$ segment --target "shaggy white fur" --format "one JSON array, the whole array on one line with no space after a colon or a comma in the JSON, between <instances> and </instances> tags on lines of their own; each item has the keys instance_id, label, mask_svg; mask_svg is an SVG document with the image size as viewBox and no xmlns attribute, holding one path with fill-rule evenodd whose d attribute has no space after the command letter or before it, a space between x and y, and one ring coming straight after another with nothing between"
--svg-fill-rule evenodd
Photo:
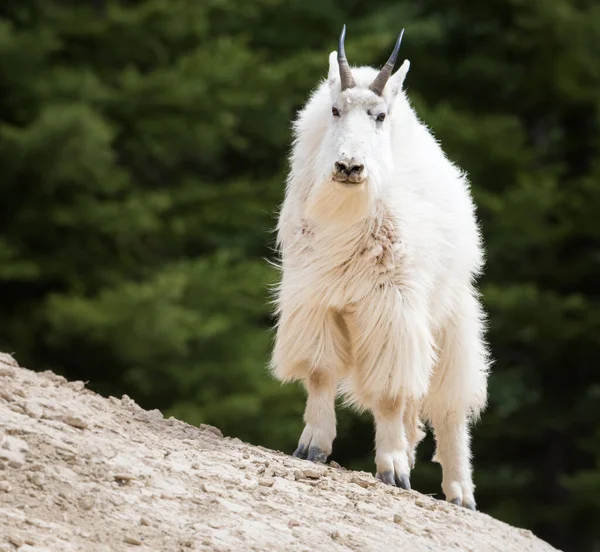
<instances>
[{"instance_id":1,"label":"shaggy white fur","mask_svg":"<svg viewBox=\"0 0 600 552\"><path fill-rule=\"evenodd\" d=\"M401 87L409 67L408 61L389 79L381 96L368 89L378 72L370 67L352 68L355 86L342 92L336 51L330 55L329 75L314 92L294 123L295 138L286 192L277 227L282 277L275 296L279 318L271 365L274 373L281 381L303 380L308 391L304 428L296 455L325 462L336 434L335 397L339 393L353 406L373 412L376 429L376 466L381 480L407 488L416 446L423 436L420 418L431 422L437 443L435 458L443 467L442 487L448 501L475 508L470 460L469 426L486 405L489 360L484 338L484 315L473 284L483 265L482 245L467 178L446 156L427 128L419 121ZM337 162L362 164L361 182L338 181L335 167Z\"/></svg>"}]
</instances>

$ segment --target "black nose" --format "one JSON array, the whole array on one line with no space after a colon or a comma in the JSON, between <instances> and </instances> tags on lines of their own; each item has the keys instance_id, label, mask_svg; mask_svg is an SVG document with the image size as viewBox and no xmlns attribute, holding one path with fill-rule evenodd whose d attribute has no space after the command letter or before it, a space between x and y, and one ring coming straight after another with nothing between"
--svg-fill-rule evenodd
<instances>
[{"instance_id":1,"label":"black nose","mask_svg":"<svg viewBox=\"0 0 600 552\"><path fill-rule=\"evenodd\" d=\"M349 175L353 173L357 175L361 174L365 166L361 164L353 164L349 167L345 163L341 162L336 162L335 165L336 171L346 173L344 174Z\"/></svg>"}]
</instances>

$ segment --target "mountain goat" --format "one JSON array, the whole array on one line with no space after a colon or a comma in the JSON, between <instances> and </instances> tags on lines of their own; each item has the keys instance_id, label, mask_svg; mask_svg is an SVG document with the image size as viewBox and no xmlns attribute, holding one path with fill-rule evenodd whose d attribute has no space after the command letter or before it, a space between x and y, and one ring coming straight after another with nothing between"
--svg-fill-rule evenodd
<instances>
[{"instance_id":1,"label":"mountain goat","mask_svg":"<svg viewBox=\"0 0 600 552\"><path fill-rule=\"evenodd\" d=\"M422 439L421 418L430 423L436 438L435 459L443 469L442 489L447 500L475 510L474 489L471 472L469 426L486 405L489 359L484 337L485 318L473 283L483 267L482 245L468 181L459 168L448 160L438 143L414 113L402 88L409 66L408 60L392 75L402 37L402 32L386 65L379 72L369 67L350 68L344 51L345 25L336 51L330 53L328 78L317 87L295 121L291 168L277 226L282 276L275 295L278 319L271 368L280 381L302 380L307 390L304 429L294 456L325 463L336 435L335 398L339 392L353 407L370 410L374 416L377 476L383 482L410 490L409 476L418 442Z\"/></svg>"}]
</instances>

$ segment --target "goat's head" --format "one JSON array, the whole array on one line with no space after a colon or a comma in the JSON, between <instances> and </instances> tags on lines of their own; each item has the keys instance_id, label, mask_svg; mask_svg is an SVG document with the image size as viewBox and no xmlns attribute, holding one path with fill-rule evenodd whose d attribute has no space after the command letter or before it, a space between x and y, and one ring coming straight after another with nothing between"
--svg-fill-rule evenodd
<instances>
[{"instance_id":1,"label":"goat's head","mask_svg":"<svg viewBox=\"0 0 600 552\"><path fill-rule=\"evenodd\" d=\"M392 166L392 141L390 116L396 96L401 87L409 67L409 62L405 61L399 70L392 75L397 58L403 33L399 36L394 49L388 61L373 79L374 71L368 68L355 69L354 76L346 58L344 44L346 30L345 25L339 39L338 51L330 53L328 82L331 96L331 113L327 131L322 144L322 152L330 159L322 161L329 166L332 179L347 187L361 186L377 173Z\"/></svg>"},{"instance_id":2,"label":"goat's head","mask_svg":"<svg viewBox=\"0 0 600 552\"><path fill-rule=\"evenodd\" d=\"M328 80L320 85L296 122L297 143L294 155L294 175L298 182L311 182L307 199L307 216L315 220L350 223L358 218L368 217L379 199L386 195L386 187L396 168L398 155L394 153L400 135L398 129L407 127L403 122L410 120L411 107L400 91L410 63L406 60L397 72L392 74L402 39L402 32L386 65L379 71L370 67L349 68L344 46L345 25L340 36L338 51L330 53Z\"/></svg>"}]
</instances>

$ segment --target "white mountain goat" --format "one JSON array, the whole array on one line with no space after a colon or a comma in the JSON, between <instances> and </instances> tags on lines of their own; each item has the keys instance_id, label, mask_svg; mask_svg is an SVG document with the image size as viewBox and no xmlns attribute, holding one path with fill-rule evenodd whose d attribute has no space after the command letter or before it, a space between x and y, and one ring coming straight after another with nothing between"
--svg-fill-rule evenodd
<instances>
[{"instance_id":1,"label":"white mountain goat","mask_svg":"<svg viewBox=\"0 0 600 552\"><path fill-rule=\"evenodd\" d=\"M409 68L408 60L392 75L402 37L402 32L387 64L378 72L370 67L350 68L344 52L345 25L336 51L329 55L329 77L318 86L294 123L295 137L286 191L277 226L282 278L275 297L279 319L271 366L280 381L302 380L308 392L304 427L295 456L325 463L336 435L335 397L339 392L355 407L372 411L376 428L376 467L379 480L407 489L417 443L422 439L421 417L431 423L436 439L435 459L443 468L442 488L447 500L474 510L474 487L471 474L469 426L486 405L489 358L484 340L484 316L473 282L483 266L482 246L468 182L463 172L447 159L439 144L418 119L401 87Z\"/></svg>"}]
</instances>

